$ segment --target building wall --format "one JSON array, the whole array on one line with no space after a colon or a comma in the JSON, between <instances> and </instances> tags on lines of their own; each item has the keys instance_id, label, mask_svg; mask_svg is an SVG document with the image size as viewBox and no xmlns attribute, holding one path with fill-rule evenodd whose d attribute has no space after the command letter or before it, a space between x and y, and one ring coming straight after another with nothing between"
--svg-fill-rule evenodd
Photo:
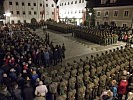
<instances>
[{"instance_id":1,"label":"building wall","mask_svg":"<svg viewBox=\"0 0 133 100\"><path fill-rule=\"evenodd\" d=\"M96 16L96 26L97 24L97 23L102 24L104 24L106 21L109 25L113 20L114 23L115 21L116 25L122 27L124 23L125 24L127 25L125 26L131 27L131 26L133 23L133 6L120 6L116 7L104 7L94 8ZM127 16L123 15L127 12L128 12ZM108 13L108 14L106 17L105 14L107 11ZM100 16L98 16L98 12L100 12Z\"/></svg>"},{"instance_id":2,"label":"building wall","mask_svg":"<svg viewBox=\"0 0 133 100\"><path fill-rule=\"evenodd\" d=\"M39 20L43 19L46 20L50 18L53 19L54 19L54 13L51 13L55 10L54 9L56 6L55 2L52 0L5 0L4 3L4 7L5 13L9 13L10 12L12 13L11 16L6 18L6 22L7 22L11 21L10 22L14 21L16 23L19 21L23 23L24 21L29 22L31 22L32 17L33 18L37 19L37 21L41 21ZM42 13L42 12L44 9L44 14L45 16L44 15L42 19ZM11 2L12 2L12 4L8 4ZM51 6L53 3L53 7ZM15 4L18 3L18 5ZM24 5L21 4L24 3ZM19 12L19 14L16 13ZM30 2L30 6L29 4ZM35 2L35 6L34 4ZM31 15L30 13L31 11ZM46 6L47 5L49 6Z\"/></svg>"},{"instance_id":3,"label":"building wall","mask_svg":"<svg viewBox=\"0 0 133 100\"><path fill-rule=\"evenodd\" d=\"M57 4L59 7L59 16L62 21L64 21L66 18L71 19L75 19L77 21L77 25L79 25L82 21L83 13L84 15L83 11L85 11L86 3L86 1L84 0L59 0Z\"/></svg>"},{"instance_id":4,"label":"building wall","mask_svg":"<svg viewBox=\"0 0 133 100\"><path fill-rule=\"evenodd\" d=\"M45 6L45 20L50 19L50 18L56 20L56 3L52 0L43 0L45 4L44 8ZM48 4L48 8L47 6ZM38 0L36 0L36 1L37 1Z\"/></svg>"}]
</instances>

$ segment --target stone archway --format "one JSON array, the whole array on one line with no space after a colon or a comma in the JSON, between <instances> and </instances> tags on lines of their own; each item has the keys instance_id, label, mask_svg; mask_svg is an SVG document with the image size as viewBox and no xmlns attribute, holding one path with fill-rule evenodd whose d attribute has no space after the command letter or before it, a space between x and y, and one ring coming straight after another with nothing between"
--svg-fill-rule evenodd
<instances>
[{"instance_id":1,"label":"stone archway","mask_svg":"<svg viewBox=\"0 0 133 100\"><path fill-rule=\"evenodd\" d=\"M36 24L37 22L38 21L34 18L32 18L31 21L32 24Z\"/></svg>"}]
</instances>

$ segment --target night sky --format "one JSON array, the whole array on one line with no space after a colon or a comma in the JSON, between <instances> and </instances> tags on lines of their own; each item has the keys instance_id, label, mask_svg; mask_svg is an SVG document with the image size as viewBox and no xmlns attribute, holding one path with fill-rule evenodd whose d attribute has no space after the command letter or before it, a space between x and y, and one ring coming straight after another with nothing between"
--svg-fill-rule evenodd
<instances>
[{"instance_id":1,"label":"night sky","mask_svg":"<svg viewBox=\"0 0 133 100\"><path fill-rule=\"evenodd\" d=\"M56 4L58 1L59 0L56 0Z\"/></svg>"}]
</instances>

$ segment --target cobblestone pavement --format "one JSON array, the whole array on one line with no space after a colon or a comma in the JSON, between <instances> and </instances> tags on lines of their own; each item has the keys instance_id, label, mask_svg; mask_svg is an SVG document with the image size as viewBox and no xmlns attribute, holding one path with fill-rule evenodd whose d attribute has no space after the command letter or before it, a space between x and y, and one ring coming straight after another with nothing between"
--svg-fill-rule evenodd
<instances>
[{"instance_id":1,"label":"cobblestone pavement","mask_svg":"<svg viewBox=\"0 0 133 100\"><path fill-rule=\"evenodd\" d=\"M121 46L125 46L126 43L120 42L119 42L116 44L105 46L103 46L96 44L83 40L76 38L72 37L71 33L67 34L60 34L60 33L55 31L47 30L47 32L48 32L50 36L50 41L51 39L54 43L54 45L58 44L62 45L64 42L66 49L66 53L65 51L66 56L65 61L70 62L75 59L75 60L79 60L79 58L85 58L85 56L91 57L89 56L93 54L94 55L96 55L98 53L100 54L102 52L114 49L118 47L120 48ZM43 38L44 36L45 38L44 31L43 33L42 29L37 29L36 31L39 36Z\"/></svg>"}]
</instances>

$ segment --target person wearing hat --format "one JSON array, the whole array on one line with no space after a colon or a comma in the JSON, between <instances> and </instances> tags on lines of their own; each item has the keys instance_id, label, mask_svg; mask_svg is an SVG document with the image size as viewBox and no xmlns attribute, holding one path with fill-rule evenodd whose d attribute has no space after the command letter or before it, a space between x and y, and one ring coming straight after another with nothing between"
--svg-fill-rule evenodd
<instances>
[{"instance_id":1,"label":"person wearing hat","mask_svg":"<svg viewBox=\"0 0 133 100\"><path fill-rule=\"evenodd\" d=\"M45 84L44 86L42 81L40 81L39 83L39 87L38 85L35 90L36 100L45 100L46 98L46 94L48 91L47 87L46 86Z\"/></svg>"}]
</instances>

